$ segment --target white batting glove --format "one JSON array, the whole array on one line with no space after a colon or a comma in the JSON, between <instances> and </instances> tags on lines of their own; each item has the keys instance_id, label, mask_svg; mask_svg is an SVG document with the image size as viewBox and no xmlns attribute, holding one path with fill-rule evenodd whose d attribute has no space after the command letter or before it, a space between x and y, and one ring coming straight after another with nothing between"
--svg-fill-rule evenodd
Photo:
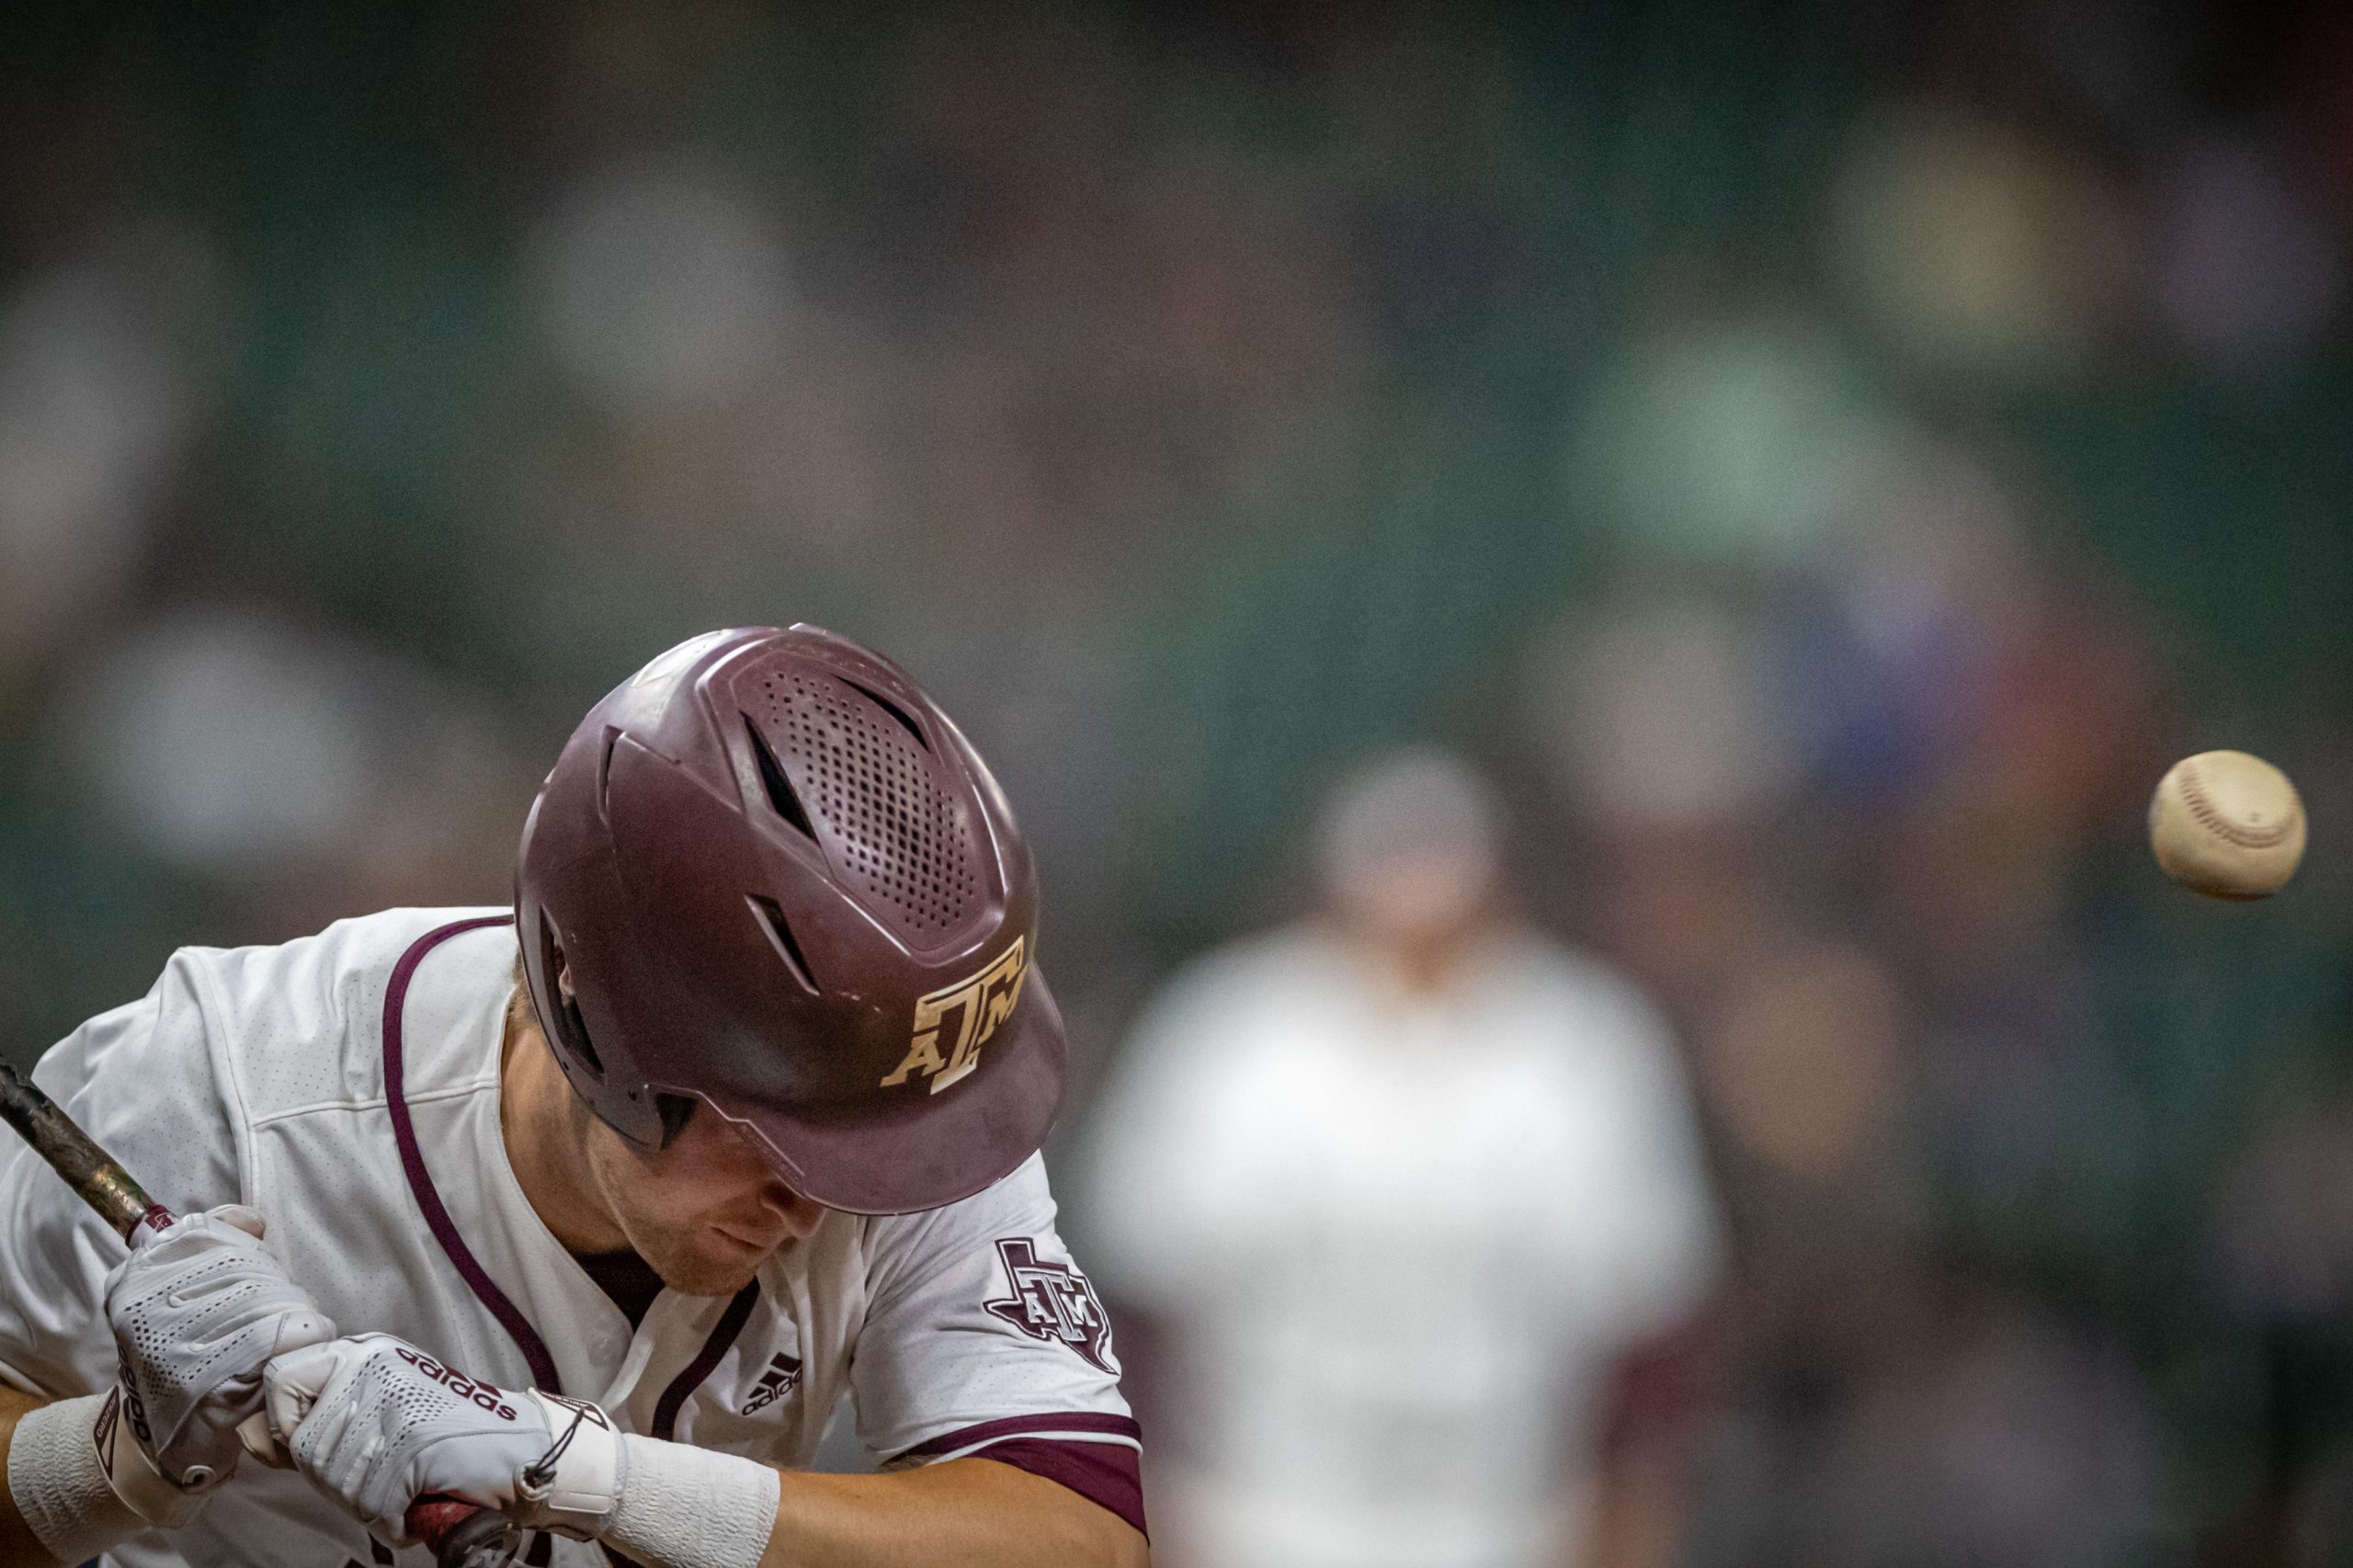
<instances>
[{"instance_id":1,"label":"white batting glove","mask_svg":"<svg viewBox=\"0 0 2353 1568\"><path fill-rule=\"evenodd\" d=\"M276 1355L332 1341L336 1328L260 1244L266 1221L251 1208L226 1206L180 1219L130 1255L107 1278L105 1301L118 1348L119 1383L95 1432L104 1469L125 1502L154 1524L184 1524L197 1500L229 1478L244 1451L236 1428L263 1409L263 1369Z\"/></svg>"},{"instance_id":2,"label":"white batting glove","mask_svg":"<svg viewBox=\"0 0 2353 1568\"><path fill-rule=\"evenodd\" d=\"M611 1421L598 1406L531 1390L507 1391L465 1378L425 1352L389 1335L368 1335L298 1351L272 1362L266 1374L268 1421L301 1472L390 1545L409 1545L403 1517L413 1500L425 1494L449 1494L507 1513L527 1528L592 1540L619 1507L623 1452Z\"/></svg>"}]
</instances>

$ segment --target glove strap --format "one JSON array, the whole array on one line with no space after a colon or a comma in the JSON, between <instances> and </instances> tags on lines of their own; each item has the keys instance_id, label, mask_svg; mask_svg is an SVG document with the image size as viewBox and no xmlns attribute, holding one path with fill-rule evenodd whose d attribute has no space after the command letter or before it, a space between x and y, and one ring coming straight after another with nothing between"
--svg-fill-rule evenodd
<instances>
[{"instance_id":1,"label":"glove strap","mask_svg":"<svg viewBox=\"0 0 2353 1568\"><path fill-rule=\"evenodd\" d=\"M618 1509L621 1487L621 1452L619 1436L606 1412L593 1403L527 1389L511 1396L538 1404L554 1438L547 1452L517 1474L516 1517L529 1528L548 1530L580 1540L594 1540Z\"/></svg>"},{"instance_id":2,"label":"glove strap","mask_svg":"<svg viewBox=\"0 0 2353 1568\"><path fill-rule=\"evenodd\" d=\"M203 1506L207 1492L177 1486L159 1471L133 1429L145 1421L139 1398L119 1384L104 1397L90 1428L90 1436L100 1469L118 1497L144 1520L161 1528L176 1529L192 1521Z\"/></svg>"}]
</instances>

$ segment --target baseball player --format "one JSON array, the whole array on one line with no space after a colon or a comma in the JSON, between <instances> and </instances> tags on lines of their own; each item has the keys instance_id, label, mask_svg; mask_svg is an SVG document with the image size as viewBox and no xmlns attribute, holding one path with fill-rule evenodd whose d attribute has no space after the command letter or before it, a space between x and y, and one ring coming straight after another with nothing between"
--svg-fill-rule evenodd
<instances>
[{"instance_id":1,"label":"baseball player","mask_svg":"<svg viewBox=\"0 0 2353 1568\"><path fill-rule=\"evenodd\" d=\"M95 1018L44 1056L35 1079L183 1219L131 1255L28 1150L0 1157L0 1564L97 1561L109 1568L358 1568L433 1561L402 1524L413 1499L439 1493L504 1510L529 1528L527 1563L580 1565L1145 1564L1139 1446L1099 1300L1061 1241L1038 1149L1063 1093L1063 1030L1034 958L1037 896L1031 862L1000 790L954 723L895 666L841 637L798 626L713 632L665 653L594 709L563 749L524 828L513 910L389 911L276 948L181 950L146 999ZM801 1473L845 1394L880 1475Z\"/></svg>"}]
</instances>

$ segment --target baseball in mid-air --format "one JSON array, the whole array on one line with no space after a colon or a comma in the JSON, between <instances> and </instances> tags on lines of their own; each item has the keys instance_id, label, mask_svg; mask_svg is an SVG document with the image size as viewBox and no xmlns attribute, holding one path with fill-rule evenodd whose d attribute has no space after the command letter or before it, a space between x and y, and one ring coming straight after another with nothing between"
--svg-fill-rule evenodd
<instances>
[{"instance_id":1,"label":"baseball in mid-air","mask_svg":"<svg viewBox=\"0 0 2353 1568\"><path fill-rule=\"evenodd\" d=\"M2220 750L2197 754L2176 764L2161 779L2150 807L2150 833L2155 858L2164 870L2177 882L2211 897L2248 901L2269 895L2284 885L2295 872L2306 847L2306 822L2302 801L2290 779L2273 765L2245 752Z\"/></svg>"}]
</instances>

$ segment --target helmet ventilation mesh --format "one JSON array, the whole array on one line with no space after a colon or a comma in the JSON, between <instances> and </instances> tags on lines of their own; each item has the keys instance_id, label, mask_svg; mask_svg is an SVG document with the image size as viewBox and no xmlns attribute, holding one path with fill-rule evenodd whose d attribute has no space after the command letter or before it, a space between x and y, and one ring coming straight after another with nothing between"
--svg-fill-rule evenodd
<instances>
[{"instance_id":1,"label":"helmet ventilation mesh","mask_svg":"<svg viewBox=\"0 0 2353 1568\"><path fill-rule=\"evenodd\" d=\"M907 719L857 686L823 676L785 671L762 678L767 722L759 727L778 752L797 761L801 806L830 829L853 880L861 884L878 913L913 936L944 933L963 922L981 889L980 851L969 813L937 784L927 746Z\"/></svg>"}]
</instances>

